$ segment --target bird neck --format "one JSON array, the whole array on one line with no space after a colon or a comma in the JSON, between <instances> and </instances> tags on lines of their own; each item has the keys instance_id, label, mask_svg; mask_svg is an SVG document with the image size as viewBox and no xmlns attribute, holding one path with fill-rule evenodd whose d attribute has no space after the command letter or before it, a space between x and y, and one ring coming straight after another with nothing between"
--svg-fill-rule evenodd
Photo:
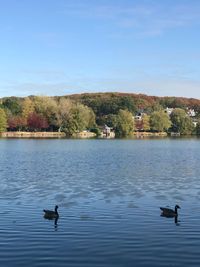
<instances>
[{"instance_id":1,"label":"bird neck","mask_svg":"<svg viewBox=\"0 0 200 267\"><path fill-rule=\"evenodd\" d=\"M177 207L175 207L175 214L177 214Z\"/></svg>"}]
</instances>

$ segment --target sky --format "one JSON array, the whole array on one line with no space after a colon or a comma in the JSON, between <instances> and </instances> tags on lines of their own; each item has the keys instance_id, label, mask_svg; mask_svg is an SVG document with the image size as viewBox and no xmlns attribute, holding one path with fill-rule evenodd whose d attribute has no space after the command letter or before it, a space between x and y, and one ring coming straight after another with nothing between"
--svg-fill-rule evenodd
<instances>
[{"instance_id":1,"label":"sky","mask_svg":"<svg viewBox=\"0 0 200 267\"><path fill-rule=\"evenodd\" d=\"M139 93L160 96L179 96L200 98L200 0L194 0L51 0L0 0L0 97L9 96L47 95L63 95L79 93L100 92L118 92Z\"/></svg>"}]
</instances>

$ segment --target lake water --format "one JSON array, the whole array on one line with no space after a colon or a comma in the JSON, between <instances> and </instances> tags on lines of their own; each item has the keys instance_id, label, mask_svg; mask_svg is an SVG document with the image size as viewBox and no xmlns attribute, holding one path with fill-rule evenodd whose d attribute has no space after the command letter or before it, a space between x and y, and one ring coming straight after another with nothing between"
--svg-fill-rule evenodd
<instances>
[{"instance_id":1,"label":"lake water","mask_svg":"<svg viewBox=\"0 0 200 267\"><path fill-rule=\"evenodd\" d=\"M6 267L25 266L82 266L86 267L107 266L111 267L134 266L142 267L171 266L200 266L200 140L196 139L121 140L34 140L0 139L0 262L0 266ZM178 203L181 207L177 222L172 218L165 218L160 215L160 206L169 206L173 208ZM57 222L43 218L43 209L54 209L56 203L59 207L60 216Z\"/></svg>"}]
</instances>

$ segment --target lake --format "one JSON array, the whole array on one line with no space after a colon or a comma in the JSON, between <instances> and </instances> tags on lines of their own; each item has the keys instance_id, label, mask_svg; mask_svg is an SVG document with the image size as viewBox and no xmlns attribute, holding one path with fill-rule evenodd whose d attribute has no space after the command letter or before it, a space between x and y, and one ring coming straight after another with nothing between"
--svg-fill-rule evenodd
<instances>
[{"instance_id":1,"label":"lake","mask_svg":"<svg viewBox=\"0 0 200 267\"><path fill-rule=\"evenodd\" d=\"M60 139L48 140L0 139L0 266L6 267L25 266L77 266L91 267L102 266L116 267L129 266L147 267L166 266L200 266L200 139L169 139L130 140L76 140ZM160 216L160 206L169 206L173 208L177 203L180 207L178 221ZM57 203L60 216L57 221L43 219L43 209L53 209Z\"/></svg>"}]
</instances>

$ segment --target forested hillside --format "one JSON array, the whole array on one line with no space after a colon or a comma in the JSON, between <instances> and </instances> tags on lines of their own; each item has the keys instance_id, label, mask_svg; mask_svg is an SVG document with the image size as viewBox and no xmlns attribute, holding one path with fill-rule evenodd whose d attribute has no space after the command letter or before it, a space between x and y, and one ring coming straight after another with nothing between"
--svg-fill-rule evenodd
<instances>
[{"instance_id":1,"label":"forested hillside","mask_svg":"<svg viewBox=\"0 0 200 267\"><path fill-rule=\"evenodd\" d=\"M155 131L178 131L184 134L193 133L195 124L195 133L199 133L200 100L180 97L165 97L149 96L141 94L115 93L85 93L72 95L50 97L46 96L31 96L23 98L15 97L5 97L0 100L0 131L22 131L39 131L43 130L48 131L64 131L69 135L86 129L98 132L98 128L106 124L114 129L120 135L127 135L134 130ZM133 120L133 125L130 125L131 118L136 118L139 113L141 120ZM188 115L188 110L194 110L195 114L192 118ZM172 114L166 114L166 108L173 110ZM177 125L182 121L182 125Z\"/></svg>"},{"instance_id":2,"label":"forested hillside","mask_svg":"<svg viewBox=\"0 0 200 267\"><path fill-rule=\"evenodd\" d=\"M175 97L164 97L150 96L142 94L118 93L89 93L87 94L79 94L67 96L69 98L76 101L88 106L93 110L97 117L101 117L105 115L112 114L116 114L121 109L126 109L133 113L137 113L141 111L148 113L158 110L161 108L165 109L166 108L180 108L184 109L191 108L200 113L200 100L191 98Z\"/></svg>"}]
</instances>

